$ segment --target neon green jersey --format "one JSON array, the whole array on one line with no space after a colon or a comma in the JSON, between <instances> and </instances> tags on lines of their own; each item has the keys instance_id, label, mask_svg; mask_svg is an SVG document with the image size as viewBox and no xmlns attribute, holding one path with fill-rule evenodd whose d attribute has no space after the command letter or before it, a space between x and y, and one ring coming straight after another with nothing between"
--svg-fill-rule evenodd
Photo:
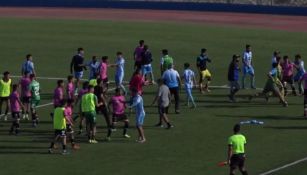
<instances>
[{"instance_id":1,"label":"neon green jersey","mask_svg":"<svg viewBox=\"0 0 307 175\"><path fill-rule=\"evenodd\" d=\"M53 123L54 129L59 130L67 129L66 128L66 121L64 113L65 109L64 107L58 107L54 110L54 114Z\"/></svg>"},{"instance_id":2,"label":"neon green jersey","mask_svg":"<svg viewBox=\"0 0 307 175\"><path fill-rule=\"evenodd\" d=\"M35 80L34 80L30 83L29 88L30 90L32 95L31 96L32 100L40 100L40 86L39 82L38 82Z\"/></svg>"},{"instance_id":3,"label":"neon green jersey","mask_svg":"<svg viewBox=\"0 0 307 175\"><path fill-rule=\"evenodd\" d=\"M89 85L91 85L95 87L96 85L97 87L97 79L92 79L89 81Z\"/></svg>"},{"instance_id":4,"label":"neon green jersey","mask_svg":"<svg viewBox=\"0 0 307 175\"><path fill-rule=\"evenodd\" d=\"M167 70L172 63L173 65L173 58L167 55L163 56L165 57L162 57L163 70Z\"/></svg>"},{"instance_id":5,"label":"neon green jersey","mask_svg":"<svg viewBox=\"0 0 307 175\"><path fill-rule=\"evenodd\" d=\"M11 84L12 82L10 78L6 83L2 78L0 81L0 97L8 97L10 96L11 88Z\"/></svg>"},{"instance_id":6,"label":"neon green jersey","mask_svg":"<svg viewBox=\"0 0 307 175\"><path fill-rule=\"evenodd\" d=\"M229 137L228 142L228 144L232 146L232 150L233 154L236 154L245 153L245 149L244 149L246 142L247 144L246 140L245 136L244 136L241 134L236 134Z\"/></svg>"},{"instance_id":7,"label":"neon green jersey","mask_svg":"<svg viewBox=\"0 0 307 175\"><path fill-rule=\"evenodd\" d=\"M92 112L96 110L97 96L92 93L86 93L88 94L84 94L82 97L81 102L81 108L82 112Z\"/></svg>"}]
</instances>

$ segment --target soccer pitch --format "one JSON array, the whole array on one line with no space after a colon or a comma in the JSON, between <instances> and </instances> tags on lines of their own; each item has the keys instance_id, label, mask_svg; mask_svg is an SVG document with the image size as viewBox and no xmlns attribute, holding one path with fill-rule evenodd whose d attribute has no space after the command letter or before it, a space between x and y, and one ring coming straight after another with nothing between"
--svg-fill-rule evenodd
<instances>
[{"instance_id":1,"label":"soccer pitch","mask_svg":"<svg viewBox=\"0 0 307 175\"><path fill-rule=\"evenodd\" d=\"M178 175L195 174L221 175L228 174L228 168L216 166L218 162L226 160L227 139L232 133L233 125L243 120L255 119L265 121L263 126L247 125L242 126L242 133L247 137L247 159L246 164L250 174L259 174L297 160L307 156L306 143L307 126L303 117L303 97L287 97L289 108L282 108L277 98L271 98L267 104L264 99L258 99L248 102L247 96L256 92L255 90L243 90L238 93L238 103L229 103L227 98L228 90L219 88L213 90L209 93L202 95L195 89L194 94L198 107L194 109L190 109L185 106L185 93L181 91L181 114L175 115L172 105L169 116L175 126L171 131L154 127L158 119L157 108L150 105L154 97L156 90L155 86L144 87L145 109L147 113L145 121L145 133L148 141L144 144L135 143L136 133L133 113L129 118L132 125L128 132L133 137L129 139L121 138L121 128L114 133L111 142L103 142L106 135L105 123L102 116L98 116L98 133L97 137L99 144L94 145L86 143L86 137L82 135L76 138L82 148L66 156L58 154L48 155L47 150L53 134L51 119L49 113L53 111L51 105L39 108L38 112L41 122L38 128L31 128L31 123L23 122L21 126L22 132L20 136L12 136L8 135L10 123L0 121L0 161L1 175L18 174L28 175L39 174L84 174L95 175L99 173L116 175L139 174L154 175L158 174L165 175L174 174ZM212 62L208 67L213 75L212 86L223 86L227 84L227 70L233 54L241 54L246 44L251 44L253 52L257 87L262 88L266 80L266 75L270 68L272 52L277 49L290 56L292 60L295 53L301 53L304 61L307 54L306 45L307 33L299 33L258 29L194 24L139 22L124 22L88 20L23 19L9 18L0 18L1 59L0 72L8 70L14 75L20 75L21 65L26 54L32 53L38 76L43 77L66 77L69 73L69 64L78 47L84 47L87 61L94 55L100 56L108 54L110 62L115 62L115 51L122 51L126 60L125 81L129 80L133 70L133 51L139 40L144 39L151 49L154 59L153 65L156 79L159 75L160 49L167 48L174 59L176 68L182 73L183 63L189 62L195 71L195 62L201 48L206 47ZM42 105L50 103L53 90L56 85L56 80L40 79L43 96ZM302 175L307 173L304 163L296 166L274 174L289 174ZM114 70L110 69L109 74L109 79L113 80Z\"/></svg>"}]
</instances>

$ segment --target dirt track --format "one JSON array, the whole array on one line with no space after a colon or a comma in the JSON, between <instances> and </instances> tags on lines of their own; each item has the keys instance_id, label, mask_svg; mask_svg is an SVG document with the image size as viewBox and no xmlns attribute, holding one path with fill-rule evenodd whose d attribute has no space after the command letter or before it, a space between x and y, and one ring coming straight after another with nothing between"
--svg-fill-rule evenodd
<instances>
[{"instance_id":1,"label":"dirt track","mask_svg":"<svg viewBox=\"0 0 307 175\"><path fill-rule=\"evenodd\" d=\"M307 32L307 16L288 16L272 15L254 14L234 13L212 12L201 12L179 11L144 10L101 9L85 8L86 9L78 8L12 8L0 7L0 17L11 17L34 18L78 19L110 20L146 21L162 21L187 22L207 24L225 25L249 27L266 28L271 29L303 32Z\"/></svg>"}]
</instances>

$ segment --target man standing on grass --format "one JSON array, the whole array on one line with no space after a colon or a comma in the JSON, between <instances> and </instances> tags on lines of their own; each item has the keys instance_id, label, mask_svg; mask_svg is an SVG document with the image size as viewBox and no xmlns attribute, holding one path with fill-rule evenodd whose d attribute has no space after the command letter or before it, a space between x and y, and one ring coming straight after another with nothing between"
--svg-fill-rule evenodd
<instances>
[{"instance_id":1,"label":"man standing on grass","mask_svg":"<svg viewBox=\"0 0 307 175\"><path fill-rule=\"evenodd\" d=\"M117 59L115 64L110 65L110 66L115 67L116 67L115 78L116 89L117 88L118 88L122 89L125 95L127 95L127 92L124 85L123 85L125 64L125 60L123 56L122 52L117 52Z\"/></svg>"},{"instance_id":2,"label":"man standing on grass","mask_svg":"<svg viewBox=\"0 0 307 175\"><path fill-rule=\"evenodd\" d=\"M245 89L245 76L249 74L251 78L250 85L251 83L251 88L253 89L257 88L255 86L255 78L253 65L252 58L252 54L251 47L250 45L246 45L246 50L244 51L242 60L243 66L243 70L242 85L242 89Z\"/></svg>"},{"instance_id":3,"label":"man standing on grass","mask_svg":"<svg viewBox=\"0 0 307 175\"><path fill-rule=\"evenodd\" d=\"M33 64L33 59L31 54L27 54L26 56L26 60L22 65L22 75L29 74L35 74L34 63Z\"/></svg>"},{"instance_id":4,"label":"man standing on grass","mask_svg":"<svg viewBox=\"0 0 307 175\"><path fill-rule=\"evenodd\" d=\"M33 127L36 127L38 124L38 118L36 109L40 101L40 85L38 81L36 81L36 77L35 74L31 74L30 77L31 82L29 86L29 88L31 92L31 101L30 99L31 108L30 106L32 118L32 123Z\"/></svg>"},{"instance_id":5,"label":"man standing on grass","mask_svg":"<svg viewBox=\"0 0 307 175\"><path fill-rule=\"evenodd\" d=\"M145 41L144 40L140 40L139 42L139 46L136 47L134 51L134 60L135 62L134 69L141 69L142 63L142 55L144 48Z\"/></svg>"},{"instance_id":6,"label":"man standing on grass","mask_svg":"<svg viewBox=\"0 0 307 175\"><path fill-rule=\"evenodd\" d=\"M84 64L84 49L82 48L78 48L77 51L78 52L77 54L73 56L70 66L70 70L71 74L73 74L76 79L76 83L75 88L76 88L75 92L77 93L79 88L80 80L83 76L83 69L87 70Z\"/></svg>"},{"instance_id":7,"label":"man standing on grass","mask_svg":"<svg viewBox=\"0 0 307 175\"><path fill-rule=\"evenodd\" d=\"M179 106L180 99L179 98L179 92L181 85L181 81L179 73L175 70L174 69L172 64L170 64L167 70L163 73L162 78L168 87L170 91L171 95L174 95L175 101L175 113L178 114L180 113Z\"/></svg>"},{"instance_id":8,"label":"man standing on grass","mask_svg":"<svg viewBox=\"0 0 307 175\"><path fill-rule=\"evenodd\" d=\"M2 115L2 106L4 102L6 106L6 107L4 115L4 119L6 122L10 106L9 105L9 98L11 91L12 85L12 81L10 77L10 73L7 71L3 73L3 77L0 81L0 115Z\"/></svg>"},{"instance_id":9,"label":"man standing on grass","mask_svg":"<svg viewBox=\"0 0 307 175\"><path fill-rule=\"evenodd\" d=\"M148 74L150 74L151 82L152 83L154 84L155 83L154 80L154 76L151 63L152 63L153 59L152 58L152 53L150 51L148 46L146 45L145 44L144 49L142 53L142 74L145 78L147 75Z\"/></svg>"},{"instance_id":10,"label":"man standing on grass","mask_svg":"<svg viewBox=\"0 0 307 175\"><path fill-rule=\"evenodd\" d=\"M231 102L235 102L235 94L240 90L239 79L240 68L239 67L239 60L240 56L238 55L233 55L232 60L232 61L229 66L228 73L228 80L230 83L230 91L229 98Z\"/></svg>"},{"instance_id":11,"label":"man standing on grass","mask_svg":"<svg viewBox=\"0 0 307 175\"><path fill-rule=\"evenodd\" d=\"M168 55L168 51L167 49L163 49L162 52L162 57L160 61L160 65L161 75L163 75L164 71L166 71L170 65L173 65L173 58Z\"/></svg>"},{"instance_id":12,"label":"man standing on grass","mask_svg":"<svg viewBox=\"0 0 307 175\"><path fill-rule=\"evenodd\" d=\"M228 156L227 163L229 164L230 168L230 175L235 175L235 171L238 167L242 175L248 175L248 173L244 166L245 162L245 151L246 139L244 135L240 134L240 125L238 124L236 124L233 129L234 133L235 134L228 138Z\"/></svg>"},{"instance_id":13,"label":"man standing on grass","mask_svg":"<svg viewBox=\"0 0 307 175\"><path fill-rule=\"evenodd\" d=\"M210 63L211 63L211 58L210 60L206 52L208 51L204 48L202 50L201 48L201 53L197 58L197 63L196 63L199 73L199 89L201 93L204 93L204 90L208 92L210 91L208 86L211 80L211 74L209 70L207 68L207 62ZM207 80L207 81L204 88L203 86L203 83L205 80L206 78Z\"/></svg>"}]
</instances>

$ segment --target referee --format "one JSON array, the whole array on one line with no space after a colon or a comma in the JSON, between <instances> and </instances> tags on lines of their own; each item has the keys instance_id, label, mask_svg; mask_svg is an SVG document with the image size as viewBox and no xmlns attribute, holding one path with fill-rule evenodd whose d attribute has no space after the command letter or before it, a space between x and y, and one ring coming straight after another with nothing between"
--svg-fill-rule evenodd
<instances>
[{"instance_id":1,"label":"referee","mask_svg":"<svg viewBox=\"0 0 307 175\"><path fill-rule=\"evenodd\" d=\"M236 124L233 129L234 133L235 134L228 138L228 157L227 161L230 166L230 175L235 175L234 171L237 169L238 167L242 175L248 175L248 173L245 168L244 166L245 160L245 151L246 139L244 135L240 134L240 125L238 124Z\"/></svg>"}]
</instances>

